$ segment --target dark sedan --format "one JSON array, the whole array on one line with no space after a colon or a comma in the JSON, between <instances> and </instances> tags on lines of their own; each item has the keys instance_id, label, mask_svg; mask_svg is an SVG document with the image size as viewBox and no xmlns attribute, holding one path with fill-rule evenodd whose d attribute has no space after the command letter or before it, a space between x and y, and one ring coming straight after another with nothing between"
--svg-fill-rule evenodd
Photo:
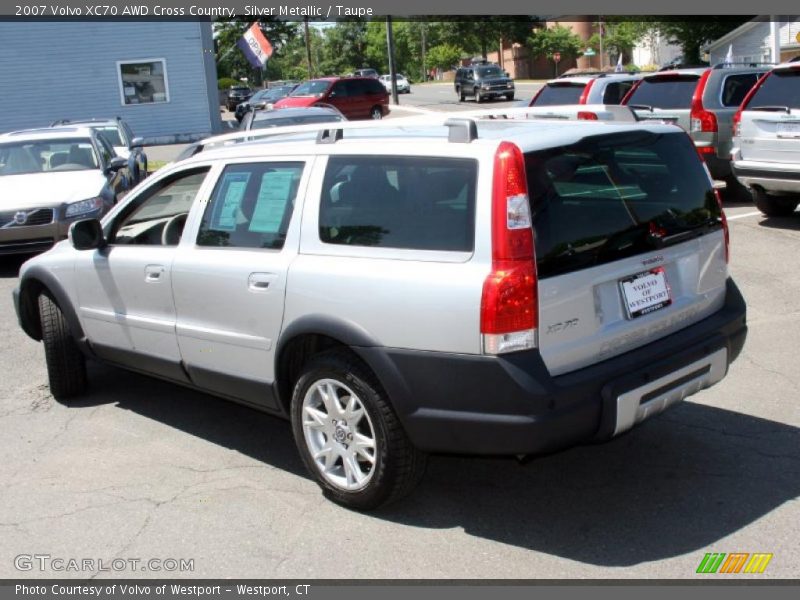
<instances>
[{"instance_id":1,"label":"dark sedan","mask_svg":"<svg viewBox=\"0 0 800 600\"><path fill-rule=\"evenodd\" d=\"M241 124L241 129L245 130L260 129L275 127L301 125L346 121L347 119L335 108L331 106L314 106L316 107L286 108L253 111L247 114Z\"/></svg>"},{"instance_id":2,"label":"dark sedan","mask_svg":"<svg viewBox=\"0 0 800 600\"><path fill-rule=\"evenodd\" d=\"M235 111L235 116L237 120L241 122L245 114L252 109L263 109L268 104L274 103L283 98L289 95L295 86L290 85L286 86L273 87L265 90L260 90L247 100L237 105Z\"/></svg>"}]
</instances>

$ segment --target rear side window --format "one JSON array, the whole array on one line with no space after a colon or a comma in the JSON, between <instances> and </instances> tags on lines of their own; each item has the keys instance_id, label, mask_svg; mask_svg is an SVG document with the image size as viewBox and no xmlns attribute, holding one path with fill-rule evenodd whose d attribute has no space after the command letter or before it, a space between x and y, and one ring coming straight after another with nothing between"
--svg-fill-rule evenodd
<instances>
[{"instance_id":1,"label":"rear side window","mask_svg":"<svg viewBox=\"0 0 800 600\"><path fill-rule=\"evenodd\" d=\"M373 94L384 94L386 90L382 84L377 80L369 80L366 84L367 92Z\"/></svg>"},{"instance_id":2,"label":"rear side window","mask_svg":"<svg viewBox=\"0 0 800 600\"><path fill-rule=\"evenodd\" d=\"M773 70L748 103L747 109L772 106L779 107L787 107L793 109L800 108L800 69L782 70Z\"/></svg>"},{"instance_id":3,"label":"rear side window","mask_svg":"<svg viewBox=\"0 0 800 600\"><path fill-rule=\"evenodd\" d=\"M689 109L694 91L700 76L692 76L668 76L643 79L626 103L628 105L640 105L663 109Z\"/></svg>"},{"instance_id":4,"label":"rear side window","mask_svg":"<svg viewBox=\"0 0 800 600\"><path fill-rule=\"evenodd\" d=\"M723 106L730 107L738 107L742 102L749 91L759 78L760 74L756 73L744 74L730 75L726 77L723 86L721 99Z\"/></svg>"},{"instance_id":5,"label":"rear side window","mask_svg":"<svg viewBox=\"0 0 800 600\"><path fill-rule=\"evenodd\" d=\"M279 163L261 163L228 165L222 173L207 207L198 233L197 242L198 246L279 249L283 247L303 169L303 163L295 162Z\"/></svg>"},{"instance_id":6,"label":"rear side window","mask_svg":"<svg viewBox=\"0 0 800 600\"><path fill-rule=\"evenodd\" d=\"M633 85L634 81L628 81L624 82L614 82L607 85L603 95L603 104L618 105Z\"/></svg>"},{"instance_id":7,"label":"rear side window","mask_svg":"<svg viewBox=\"0 0 800 600\"><path fill-rule=\"evenodd\" d=\"M586 84L562 84L547 84L536 98L534 106L550 106L572 104L577 104Z\"/></svg>"},{"instance_id":8,"label":"rear side window","mask_svg":"<svg viewBox=\"0 0 800 600\"><path fill-rule=\"evenodd\" d=\"M341 157L330 157L325 176L320 207L319 231L322 242L339 245L426 250L472 252L474 243L475 197L477 162L471 159L416 157Z\"/></svg>"},{"instance_id":9,"label":"rear side window","mask_svg":"<svg viewBox=\"0 0 800 600\"><path fill-rule=\"evenodd\" d=\"M664 134L639 131L588 137L574 145L526 154L526 169L533 214L538 271L542 278L595 266L663 247L719 227L720 212L707 175L688 136L681 132Z\"/></svg>"}]
</instances>

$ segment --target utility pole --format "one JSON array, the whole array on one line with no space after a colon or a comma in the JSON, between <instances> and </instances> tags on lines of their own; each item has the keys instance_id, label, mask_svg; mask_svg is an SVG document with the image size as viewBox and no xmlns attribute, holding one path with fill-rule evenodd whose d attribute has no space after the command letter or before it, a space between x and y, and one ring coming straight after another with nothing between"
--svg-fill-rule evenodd
<instances>
[{"instance_id":1,"label":"utility pole","mask_svg":"<svg viewBox=\"0 0 800 600\"><path fill-rule=\"evenodd\" d=\"M309 27L308 18L307 15L304 19L304 26L305 40L307 60L308 78L312 79L314 75L313 74L311 51L310 34Z\"/></svg>"},{"instance_id":2,"label":"utility pole","mask_svg":"<svg viewBox=\"0 0 800 600\"><path fill-rule=\"evenodd\" d=\"M600 16L599 27L599 56L600 72L603 68L603 45L604 29L602 20L602 16Z\"/></svg>"},{"instance_id":3,"label":"utility pole","mask_svg":"<svg viewBox=\"0 0 800 600\"><path fill-rule=\"evenodd\" d=\"M387 16L386 21L387 39L388 53L389 71L391 83L391 89L392 103L398 105L399 103L397 89L394 44L393 35L392 20L391 16Z\"/></svg>"},{"instance_id":4,"label":"utility pole","mask_svg":"<svg viewBox=\"0 0 800 600\"><path fill-rule=\"evenodd\" d=\"M421 46L422 82L427 82L427 73L425 57L426 53L426 23L421 21Z\"/></svg>"}]
</instances>

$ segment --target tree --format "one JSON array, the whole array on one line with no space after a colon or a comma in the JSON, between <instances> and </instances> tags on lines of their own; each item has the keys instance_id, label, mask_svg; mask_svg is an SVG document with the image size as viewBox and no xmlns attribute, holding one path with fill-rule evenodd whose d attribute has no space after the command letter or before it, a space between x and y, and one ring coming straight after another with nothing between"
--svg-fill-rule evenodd
<instances>
[{"instance_id":1,"label":"tree","mask_svg":"<svg viewBox=\"0 0 800 600\"><path fill-rule=\"evenodd\" d=\"M616 56L623 54L630 60L634 46L646 35L646 29L641 22L625 21L618 22L604 22L603 49L611 55ZM599 49L599 30L587 41L587 46ZM597 27L599 29L599 23Z\"/></svg>"},{"instance_id":2,"label":"tree","mask_svg":"<svg viewBox=\"0 0 800 600\"><path fill-rule=\"evenodd\" d=\"M462 55L462 50L457 46L450 44L442 44L429 48L426 55L426 66L447 70L458 64Z\"/></svg>"},{"instance_id":3,"label":"tree","mask_svg":"<svg viewBox=\"0 0 800 600\"><path fill-rule=\"evenodd\" d=\"M489 17L456 19L442 24L442 41L453 45L459 46L468 52L480 52L482 57L486 58L489 50L499 48L500 40L503 39L512 43L523 43L532 32L533 24L539 21L536 17L493 16Z\"/></svg>"},{"instance_id":4,"label":"tree","mask_svg":"<svg viewBox=\"0 0 800 600\"><path fill-rule=\"evenodd\" d=\"M701 60L700 51L703 45L723 36L750 19L750 17L737 17L733 18L721 17L715 17L714 19L708 20L674 21L664 21L659 23L659 28L667 37L670 44L682 46L684 64L699 64Z\"/></svg>"},{"instance_id":5,"label":"tree","mask_svg":"<svg viewBox=\"0 0 800 600\"><path fill-rule=\"evenodd\" d=\"M554 27L536 30L528 39L528 47L534 56L543 56L550 57L556 52L560 52L562 61L574 59L583 53L583 45L584 43L578 35L573 33L571 29L558 25Z\"/></svg>"}]
</instances>

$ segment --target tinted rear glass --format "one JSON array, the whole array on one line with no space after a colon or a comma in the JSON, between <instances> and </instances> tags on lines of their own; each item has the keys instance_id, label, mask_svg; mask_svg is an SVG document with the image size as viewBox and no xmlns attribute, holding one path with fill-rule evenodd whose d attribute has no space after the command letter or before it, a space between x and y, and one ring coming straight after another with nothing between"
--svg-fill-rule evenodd
<instances>
[{"instance_id":1,"label":"tinted rear glass","mask_svg":"<svg viewBox=\"0 0 800 600\"><path fill-rule=\"evenodd\" d=\"M628 81L624 82L614 82L607 85L603 95L603 103L606 104L619 105L624 97L634 84L634 81Z\"/></svg>"},{"instance_id":2,"label":"tinted rear glass","mask_svg":"<svg viewBox=\"0 0 800 600\"><path fill-rule=\"evenodd\" d=\"M720 214L708 177L689 138L683 133L657 134L640 131L589 137L574 145L526 154L526 168L534 221L538 271L542 278L586 268L657 249L719 227L718 218Z\"/></svg>"},{"instance_id":3,"label":"tinted rear glass","mask_svg":"<svg viewBox=\"0 0 800 600\"><path fill-rule=\"evenodd\" d=\"M721 100L723 106L730 107L738 107L742 102L746 95L756 82L760 75L756 73L731 75L725 78L723 85Z\"/></svg>"},{"instance_id":4,"label":"tinted rear glass","mask_svg":"<svg viewBox=\"0 0 800 600\"><path fill-rule=\"evenodd\" d=\"M338 156L329 159L323 186L319 224L320 238L323 242L341 245L428 250L471 252L474 244L475 194L477 163L471 159L396 157L359 157Z\"/></svg>"},{"instance_id":5,"label":"tinted rear glass","mask_svg":"<svg viewBox=\"0 0 800 600\"><path fill-rule=\"evenodd\" d=\"M785 106L791 108L800 108L800 69L773 71L756 92L748 104L747 108L751 109L758 106Z\"/></svg>"},{"instance_id":6,"label":"tinted rear glass","mask_svg":"<svg viewBox=\"0 0 800 600\"><path fill-rule=\"evenodd\" d=\"M554 85L548 84L543 89L534 102L534 106L548 106L572 104L577 104L586 84L560 84Z\"/></svg>"},{"instance_id":7,"label":"tinted rear glass","mask_svg":"<svg viewBox=\"0 0 800 600\"><path fill-rule=\"evenodd\" d=\"M699 76L668 76L644 79L627 101L627 105L641 105L664 109L690 109L691 101Z\"/></svg>"}]
</instances>

